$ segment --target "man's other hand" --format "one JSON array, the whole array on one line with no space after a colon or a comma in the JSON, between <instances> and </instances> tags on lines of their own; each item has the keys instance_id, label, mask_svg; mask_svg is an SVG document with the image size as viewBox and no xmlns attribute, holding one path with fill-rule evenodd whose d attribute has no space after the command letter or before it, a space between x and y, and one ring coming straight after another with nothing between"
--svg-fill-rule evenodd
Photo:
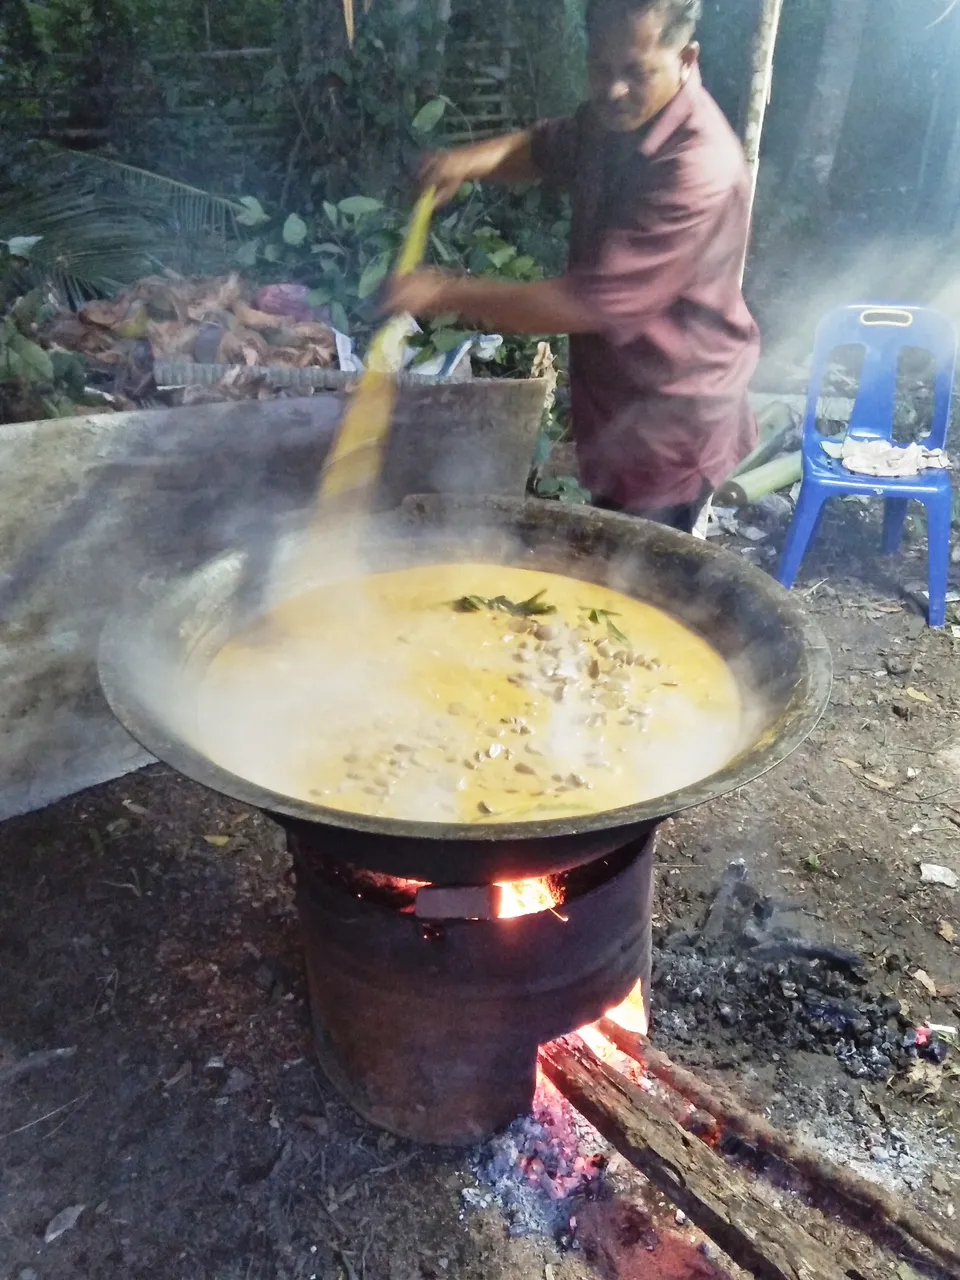
<instances>
[{"instance_id":1,"label":"man's other hand","mask_svg":"<svg viewBox=\"0 0 960 1280\"><path fill-rule=\"evenodd\" d=\"M438 207L446 204L453 198L463 183L469 180L472 175L469 155L465 154L468 148L435 151L426 155L421 162L418 172L418 189L422 192L432 187L436 190L436 203Z\"/></svg>"},{"instance_id":2,"label":"man's other hand","mask_svg":"<svg viewBox=\"0 0 960 1280\"><path fill-rule=\"evenodd\" d=\"M453 278L439 271L424 269L399 277L393 277L387 282L381 309L386 314L407 313L414 316L429 316L451 309L444 301L453 283Z\"/></svg>"}]
</instances>

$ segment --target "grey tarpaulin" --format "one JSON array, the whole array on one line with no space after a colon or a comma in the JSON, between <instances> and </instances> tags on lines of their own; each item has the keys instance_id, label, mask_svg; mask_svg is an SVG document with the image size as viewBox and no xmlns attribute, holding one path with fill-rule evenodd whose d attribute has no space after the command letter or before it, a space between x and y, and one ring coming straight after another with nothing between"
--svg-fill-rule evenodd
<instances>
[{"instance_id":1,"label":"grey tarpaulin","mask_svg":"<svg viewBox=\"0 0 960 1280\"><path fill-rule=\"evenodd\" d=\"M224 549L239 546L254 556L268 555L272 529L313 502L320 467L341 410L341 396L325 393L308 397L63 419L0 427L0 819L28 811L146 764L150 759L114 721L99 692L95 666L96 648L103 621L124 595L147 575L195 566ZM490 492L516 496L523 494L543 402L543 383L479 379L468 383L402 388L388 447L388 486L381 496L381 505L392 505L408 492L422 491Z\"/></svg>"}]
</instances>

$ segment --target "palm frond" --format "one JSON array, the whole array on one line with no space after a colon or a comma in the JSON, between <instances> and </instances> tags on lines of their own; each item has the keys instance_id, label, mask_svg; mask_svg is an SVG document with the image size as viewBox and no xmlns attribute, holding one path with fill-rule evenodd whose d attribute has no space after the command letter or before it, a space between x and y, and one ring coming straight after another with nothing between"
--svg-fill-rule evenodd
<instances>
[{"instance_id":1,"label":"palm frond","mask_svg":"<svg viewBox=\"0 0 960 1280\"><path fill-rule=\"evenodd\" d=\"M7 240L23 235L39 238L20 272L31 285L50 284L73 304L100 293L112 292L158 266L155 252L160 228L153 221L92 198L63 197L46 192L20 196L18 192L0 200L0 239Z\"/></svg>"},{"instance_id":2,"label":"palm frond","mask_svg":"<svg viewBox=\"0 0 960 1280\"><path fill-rule=\"evenodd\" d=\"M169 178L90 153L79 154L46 146L37 149L28 181L0 196L0 241L20 236L39 237L22 272L33 283L50 283L74 304L96 294L109 293L169 263L186 270L202 254L211 250L218 266L229 241L241 233L236 218L245 211L242 205Z\"/></svg>"},{"instance_id":3,"label":"palm frond","mask_svg":"<svg viewBox=\"0 0 960 1280\"><path fill-rule=\"evenodd\" d=\"M46 145L43 149L47 165L54 174L66 172L70 174L88 176L93 183L113 186L143 202L153 211L163 210L164 219L185 237L210 236L226 241L236 235L238 230L236 219L246 211L241 204L180 181L92 152L73 152Z\"/></svg>"},{"instance_id":4,"label":"palm frond","mask_svg":"<svg viewBox=\"0 0 960 1280\"><path fill-rule=\"evenodd\" d=\"M939 25L947 19L955 10L960 0L949 0L947 6L935 20L929 24L927 29L931 29Z\"/></svg>"}]
</instances>

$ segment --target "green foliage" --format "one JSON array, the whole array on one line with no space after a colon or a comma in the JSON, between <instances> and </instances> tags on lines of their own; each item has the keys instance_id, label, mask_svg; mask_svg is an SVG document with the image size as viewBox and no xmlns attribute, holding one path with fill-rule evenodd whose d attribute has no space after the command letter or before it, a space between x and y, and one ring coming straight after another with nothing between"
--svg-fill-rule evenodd
<instances>
[{"instance_id":1,"label":"green foliage","mask_svg":"<svg viewBox=\"0 0 960 1280\"><path fill-rule=\"evenodd\" d=\"M426 102L417 113L412 122L412 129L418 133L428 133L436 128L444 114L449 100L442 97L437 97Z\"/></svg>"},{"instance_id":2,"label":"green foliage","mask_svg":"<svg viewBox=\"0 0 960 1280\"><path fill-rule=\"evenodd\" d=\"M542 476L535 479L533 486L536 496L560 501L576 505L584 505L589 503L591 499L590 493L581 485L576 477L567 475L559 476Z\"/></svg>"},{"instance_id":3,"label":"green foliage","mask_svg":"<svg viewBox=\"0 0 960 1280\"><path fill-rule=\"evenodd\" d=\"M258 201L246 196L241 202L248 213L237 220L252 225L257 234L236 249L236 263L264 280L291 280L309 285L311 305L329 307L332 323L342 331L364 336L377 320L377 295L399 252L408 215L399 208L367 195L353 194L334 202L326 200L312 216L295 212L269 218ZM476 188L466 186L459 202L436 218L429 238L428 261L438 267L519 281L543 279L544 267L523 245L510 241L488 218L488 206ZM452 349L471 332L460 327L457 316L445 315L426 322L417 362ZM536 338L509 337L495 356L498 373L528 377L536 345ZM553 229L560 245L566 229L561 221Z\"/></svg>"},{"instance_id":4,"label":"green foliage","mask_svg":"<svg viewBox=\"0 0 960 1280\"><path fill-rule=\"evenodd\" d=\"M35 319L43 309L42 295L37 291L19 298L0 320L0 423L70 415L76 410L74 400L83 398L86 371L82 356L61 350L47 351L35 339ZM11 283L20 270L20 259L6 247L0 245L0 293L12 287Z\"/></svg>"},{"instance_id":5,"label":"green foliage","mask_svg":"<svg viewBox=\"0 0 960 1280\"><path fill-rule=\"evenodd\" d=\"M516 617L532 617L549 615L557 612L557 607L548 603L543 599L547 589L543 589L524 601L514 602L502 595L492 598L487 598L476 595L467 595L453 602L453 607L457 612L475 613L485 609L496 612L505 612Z\"/></svg>"},{"instance_id":6,"label":"green foliage","mask_svg":"<svg viewBox=\"0 0 960 1280\"><path fill-rule=\"evenodd\" d=\"M72 302L115 290L166 264L187 271L222 258L224 247L239 238L243 220L251 216L250 205L221 199L189 185L95 155L63 152L53 148L35 146L20 160L14 175L20 180L0 196L0 240L16 251L10 271L19 288L46 283Z\"/></svg>"}]
</instances>

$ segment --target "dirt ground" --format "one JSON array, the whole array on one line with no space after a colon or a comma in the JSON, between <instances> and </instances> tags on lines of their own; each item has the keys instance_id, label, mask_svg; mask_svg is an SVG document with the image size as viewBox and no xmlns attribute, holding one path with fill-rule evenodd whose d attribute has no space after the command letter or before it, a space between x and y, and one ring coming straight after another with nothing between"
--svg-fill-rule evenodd
<instances>
[{"instance_id":1,"label":"dirt ground","mask_svg":"<svg viewBox=\"0 0 960 1280\"><path fill-rule=\"evenodd\" d=\"M0 1085L0 1280L143 1277L153 1280L490 1280L704 1280L719 1275L684 1228L663 1232L655 1250L635 1182L624 1182L624 1196L582 1207L580 1249L565 1252L547 1237L509 1238L497 1211L463 1211L460 1190L475 1183L466 1154L419 1149L366 1127L331 1094L313 1065L296 920L279 833L259 815L195 787L160 765L0 827L0 1068L40 1049L75 1048L73 1055ZM810 742L783 766L744 790L664 825L659 849L658 926L694 921L728 862L743 857L759 887L802 903L811 932L864 954L874 984L908 1002L911 1018L956 1025L960 1011L960 899L956 890L921 882L920 862L960 871L960 667L954 633L928 631L911 592L923 580L922 538L892 562L876 556L877 520L855 503L831 512L797 589L831 641L837 671L832 705ZM915 1167L893 1181L945 1225L960 1194L957 1155L934 1145L956 1127L956 1051L922 1097L845 1076L829 1055L783 1054L779 1060L706 1062L753 1103L849 1160L858 1122L880 1151L886 1134L918 1135ZM894 1257L864 1250L858 1264L866 1277L913 1277ZM74 1225L46 1244L55 1216L82 1205ZM750 554L769 564L763 542Z\"/></svg>"}]
</instances>

